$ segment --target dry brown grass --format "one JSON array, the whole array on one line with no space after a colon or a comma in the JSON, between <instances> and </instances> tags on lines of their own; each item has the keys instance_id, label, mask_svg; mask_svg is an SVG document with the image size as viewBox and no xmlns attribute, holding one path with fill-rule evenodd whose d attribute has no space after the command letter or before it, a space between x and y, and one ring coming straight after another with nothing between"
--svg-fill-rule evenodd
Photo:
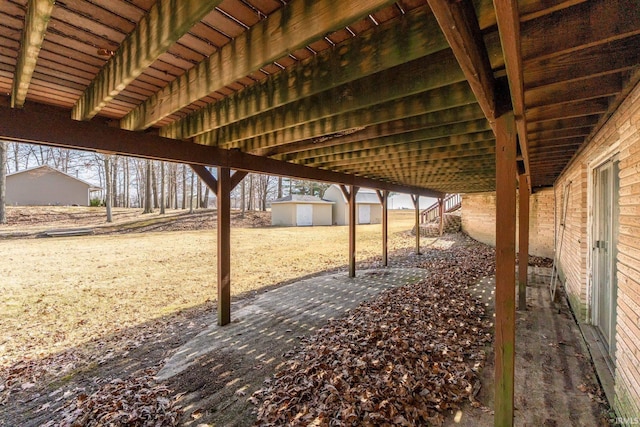
<instances>
[{"instance_id":1,"label":"dry brown grass","mask_svg":"<svg viewBox=\"0 0 640 427\"><path fill-rule=\"evenodd\" d=\"M36 358L52 354L174 312L215 300L216 292L216 230L193 231L0 241L0 290L4 301L0 308L0 366L6 366L24 358ZM335 227L232 229L232 294L236 296L299 277L343 266L347 263L348 242L347 226ZM413 226L413 213L409 211L390 211L389 251L413 247L416 238L405 233ZM379 256L381 252L381 225L362 225L357 228L357 256L359 260Z\"/></svg>"}]
</instances>

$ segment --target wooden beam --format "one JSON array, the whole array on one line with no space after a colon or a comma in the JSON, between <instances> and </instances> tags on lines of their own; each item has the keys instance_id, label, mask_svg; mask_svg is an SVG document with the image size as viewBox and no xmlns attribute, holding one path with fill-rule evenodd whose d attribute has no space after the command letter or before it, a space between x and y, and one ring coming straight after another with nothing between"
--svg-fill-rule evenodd
<instances>
[{"instance_id":1,"label":"wooden beam","mask_svg":"<svg viewBox=\"0 0 640 427\"><path fill-rule=\"evenodd\" d=\"M154 4L146 15L139 22L135 30L128 35L114 54L107 62L77 101L72 112L72 117L77 120L87 120L92 118L106 105L140 75L155 61L198 22L223 1L219 0L206 1L196 0L159 0ZM144 127L131 125L128 129L135 130Z\"/></svg>"},{"instance_id":2,"label":"wooden beam","mask_svg":"<svg viewBox=\"0 0 640 427\"><path fill-rule=\"evenodd\" d=\"M439 80L439 85L434 87L431 83L416 84L412 73L407 73L403 77L397 76L395 80L404 80L404 84L394 85L385 84L391 77L386 78L374 85L366 85L346 91L351 94L348 98L340 99L344 96L343 87L328 91L310 98L284 106L242 121L197 136L193 139L199 143L227 148L239 148L246 152L264 147L247 146L243 140L289 128L297 128L324 120L332 124L332 129L320 129L318 133L312 134L307 137L320 136L351 128L360 127L405 117L409 114L416 115L474 103L475 99L467 84L461 79L456 82L455 75L450 86L447 82L448 78L434 78L429 81ZM358 121L347 122L343 117L359 117ZM375 92L371 92L370 87L378 87ZM410 106L415 106L415 111L409 110ZM339 126L341 122L345 122L344 127Z\"/></svg>"},{"instance_id":3,"label":"wooden beam","mask_svg":"<svg viewBox=\"0 0 640 427\"><path fill-rule=\"evenodd\" d=\"M512 113L508 113L496 119L496 277L495 306L495 368L494 425L498 427L513 426L514 418L514 373L515 351L515 236L516 208L516 135L515 120Z\"/></svg>"},{"instance_id":4,"label":"wooden beam","mask_svg":"<svg viewBox=\"0 0 640 427\"><path fill-rule=\"evenodd\" d=\"M519 189L519 248L518 252L519 256L518 277L518 306L519 310L524 311L527 309L526 300L526 292L528 277L529 238L529 201L530 195L527 180L527 176L523 174L518 175Z\"/></svg>"},{"instance_id":5,"label":"wooden beam","mask_svg":"<svg viewBox=\"0 0 640 427\"><path fill-rule=\"evenodd\" d=\"M232 189L230 183L230 169L225 167L218 167L217 194L217 266L218 284L217 288L218 294L217 298L218 314L218 325L223 326L229 324L231 320L231 299L230 288L231 284L230 273L231 275L230 260L231 252L230 247L231 243L230 232L230 193Z\"/></svg>"},{"instance_id":6,"label":"wooden beam","mask_svg":"<svg viewBox=\"0 0 640 427\"><path fill-rule=\"evenodd\" d=\"M290 2L244 32L205 60L176 79L131 112L121 120L121 127L127 129L143 129L149 127L171 114L206 96L215 91L232 83L310 43L369 15L379 9L393 3L391 0L354 0L347 3L339 0L319 0L312 2Z\"/></svg>"},{"instance_id":7,"label":"wooden beam","mask_svg":"<svg viewBox=\"0 0 640 427\"><path fill-rule=\"evenodd\" d=\"M24 24L21 42L21 46L15 70L14 75L11 97L11 108L19 108L24 105L30 84L37 62L41 46L43 42L54 5L55 0L29 0L27 4L27 9Z\"/></svg>"},{"instance_id":8,"label":"wooden beam","mask_svg":"<svg viewBox=\"0 0 640 427\"><path fill-rule=\"evenodd\" d=\"M127 131L98 122L82 122L73 120L68 117L68 111L36 104L28 104L22 109L13 109L1 106L4 98L0 98L0 138L10 141L24 142L70 148L105 152L181 163L220 166L232 169L332 183L339 183L404 193L418 193L427 197L437 197L442 193L428 189L364 178L331 171L312 168L231 150L227 150L195 144L190 142L164 138L148 133Z\"/></svg>"},{"instance_id":9,"label":"wooden beam","mask_svg":"<svg viewBox=\"0 0 640 427\"><path fill-rule=\"evenodd\" d=\"M507 74L511 101L515 115L520 151L524 161L525 175L530 175L528 134L526 130L527 126L527 118L525 114L524 85L521 45L520 20L517 0L494 0L494 6L496 13L496 17Z\"/></svg>"},{"instance_id":10,"label":"wooden beam","mask_svg":"<svg viewBox=\"0 0 640 427\"><path fill-rule=\"evenodd\" d=\"M388 267L388 202L389 192L377 190L376 192L381 203L382 207L382 263L384 267Z\"/></svg>"},{"instance_id":11,"label":"wooden beam","mask_svg":"<svg viewBox=\"0 0 640 427\"><path fill-rule=\"evenodd\" d=\"M217 197L218 185L218 181L204 165L192 164L190 166L192 169L207 186Z\"/></svg>"},{"instance_id":12,"label":"wooden beam","mask_svg":"<svg viewBox=\"0 0 640 427\"><path fill-rule=\"evenodd\" d=\"M248 175L248 171L235 171L233 175L231 177L231 188L232 190Z\"/></svg>"},{"instance_id":13,"label":"wooden beam","mask_svg":"<svg viewBox=\"0 0 640 427\"><path fill-rule=\"evenodd\" d=\"M482 111L476 104L449 109L382 123L354 132L343 135L338 134L328 137L290 142L282 145L269 148L264 150L263 155L274 156L283 160L289 159L288 154L320 148L326 148L356 142L361 142L373 139L405 133L430 128L434 129L440 127L462 122L466 122L484 118Z\"/></svg>"},{"instance_id":14,"label":"wooden beam","mask_svg":"<svg viewBox=\"0 0 640 427\"><path fill-rule=\"evenodd\" d=\"M161 136L179 139L188 138L224 126L328 90L434 53L448 48L447 42L444 38L429 8L425 6L412 10L398 20L390 20L361 33L355 38L348 39L332 48L319 52L314 56L222 100L211 104L161 129ZM373 61L371 55L373 51L380 52ZM403 48L399 50L398 43L401 39ZM433 62L443 59L436 55ZM300 79L304 79L305 84L300 84ZM451 57L450 52L444 55Z\"/></svg>"},{"instance_id":15,"label":"wooden beam","mask_svg":"<svg viewBox=\"0 0 640 427\"><path fill-rule=\"evenodd\" d=\"M356 275L356 242L357 206L356 197L359 187L355 186L350 186L348 193L349 195L348 199L349 215L349 277L354 278Z\"/></svg>"},{"instance_id":16,"label":"wooden beam","mask_svg":"<svg viewBox=\"0 0 640 427\"><path fill-rule=\"evenodd\" d=\"M468 0L462 0L454 2L443 0L427 0L446 38L449 43L472 90L476 96L479 104L490 123L494 121L497 115L496 84L487 52L472 2Z\"/></svg>"},{"instance_id":17,"label":"wooden beam","mask_svg":"<svg viewBox=\"0 0 640 427\"><path fill-rule=\"evenodd\" d=\"M439 216L440 219L439 224L439 235L441 236L443 235L444 223L444 214L445 216L444 207L444 199L442 198L438 198L438 202Z\"/></svg>"},{"instance_id":18,"label":"wooden beam","mask_svg":"<svg viewBox=\"0 0 640 427\"><path fill-rule=\"evenodd\" d=\"M419 201L420 195L411 195L411 198L414 205L415 213L415 223L414 228L415 226L416 246L416 255L421 255L420 246L420 206Z\"/></svg>"}]
</instances>

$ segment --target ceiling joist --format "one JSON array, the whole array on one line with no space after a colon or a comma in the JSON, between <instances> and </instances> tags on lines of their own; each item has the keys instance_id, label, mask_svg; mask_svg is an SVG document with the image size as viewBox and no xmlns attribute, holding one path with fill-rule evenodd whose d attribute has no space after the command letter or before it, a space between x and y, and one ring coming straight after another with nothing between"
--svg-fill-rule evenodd
<instances>
[{"instance_id":1,"label":"ceiling joist","mask_svg":"<svg viewBox=\"0 0 640 427\"><path fill-rule=\"evenodd\" d=\"M336 87L432 54L449 47L428 8L424 7L413 10L402 17L402 26L392 22L384 23L339 44L333 48L322 51L316 55L239 92L221 101L210 104L184 118L161 128L160 132L162 136L178 139L188 138L250 117L328 90ZM398 40L402 40L406 48L398 49ZM374 59L371 54L372 50L381 52ZM442 58L434 57L434 63ZM306 84L299 84L304 80Z\"/></svg>"},{"instance_id":2,"label":"ceiling joist","mask_svg":"<svg viewBox=\"0 0 640 427\"><path fill-rule=\"evenodd\" d=\"M222 2L222 0L205 1L197 0L159 0L152 6L150 10L142 19L134 31L130 33L100 71L78 100L72 111L72 118L79 120L87 120L93 117L131 82L141 74L179 39L212 10Z\"/></svg>"},{"instance_id":3,"label":"ceiling joist","mask_svg":"<svg viewBox=\"0 0 640 427\"><path fill-rule=\"evenodd\" d=\"M28 91L48 25L55 2L54 0L28 0L27 9L19 54L14 75L11 97L11 106L18 109L24 105Z\"/></svg>"},{"instance_id":4,"label":"ceiling joist","mask_svg":"<svg viewBox=\"0 0 640 427\"><path fill-rule=\"evenodd\" d=\"M356 0L347 2L336 0L319 0L311 2L291 2L256 24L196 66L169 83L166 87L129 113L121 121L121 127L125 129L146 129L167 116L210 94L214 91L224 87L275 61L333 31L343 28L358 19L366 16L385 6L394 3L390 0Z\"/></svg>"}]
</instances>

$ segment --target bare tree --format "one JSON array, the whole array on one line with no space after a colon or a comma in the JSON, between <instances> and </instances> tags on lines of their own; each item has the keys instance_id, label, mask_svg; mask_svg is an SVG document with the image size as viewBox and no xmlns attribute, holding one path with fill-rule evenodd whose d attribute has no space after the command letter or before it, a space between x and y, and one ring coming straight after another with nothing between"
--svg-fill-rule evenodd
<instances>
[{"instance_id":1,"label":"bare tree","mask_svg":"<svg viewBox=\"0 0 640 427\"><path fill-rule=\"evenodd\" d=\"M182 189L183 193L182 204L182 210L186 209L187 186L187 167L184 163L182 169Z\"/></svg>"},{"instance_id":2,"label":"bare tree","mask_svg":"<svg viewBox=\"0 0 640 427\"><path fill-rule=\"evenodd\" d=\"M165 166L164 162L160 162L160 171L161 175L160 184L160 215L164 215L165 213L165 203L166 205L165 196Z\"/></svg>"},{"instance_id":3,"label":"bare tree","mask_svg":"<svg viewBox=\"0 0 640 427\"><path fill-rule=\"evenodd\" d=\"M192 214L194 213L193 198L194 200L194 175L193 171L191 171L191 175L190 192L189 207L190 205L189 213Z\"/></svg>"},{"instance_id":4,"label":"bare tree","mask_svg":"<svg viewBox=\"0 0 640 427\"><path fill-rule=\"evenodd\" d=\"M104 157L105 179L106 193L105 201L107 218L105 222L112 223L112 186L113 184L111 180L111 162L110 155L105 154Z\"/></svg>"},{"instance_id":5,"label":"bare tree","mask_svg":"<svg viewBox=\"0 0 640 427\"><path fill-rule=\"evenodd\" d=\"M278 177L277 196L278 200L279 199L283 197L283 179L282 177Z\"/></svg>"},{"instance_id":6,"label":"bare tree","mask_svg":"<svg viewBox=\"0 0 640 427\"><path fill-rule=\"evenodd\" d=\"M144 209L143 214L149 213L153 213L152 192L152 160L146 160L145 190L144 201Z\"/></svg>"},{"instance_id":7,"label":"bare tree","mask_svg":"<svg viewBox=\"0 0 640 427\"><path fill-rule=\"evenodd\" d=\"M6 216L6 183L7 161L7 143L3 141L0 141L0 224L6 224L7 221Z\"/></svg>"}]
</instances>

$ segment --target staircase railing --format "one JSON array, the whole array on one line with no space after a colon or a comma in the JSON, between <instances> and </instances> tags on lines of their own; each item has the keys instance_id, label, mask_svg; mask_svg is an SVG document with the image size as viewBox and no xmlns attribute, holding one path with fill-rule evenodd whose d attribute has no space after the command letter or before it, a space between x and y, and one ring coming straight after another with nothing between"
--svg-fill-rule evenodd
<instances>
[{"instance_id":1,"label":"staircase railing","mask_svg":"<svg viewBox=\"0 0 640 427\"><path fill-rule=\"evenodd\" d=\"M443 201L444 205L444 212L447 213L454 211L460 208L462 199L460 194L450 194L445 197ZM421 223L429 222L433 220L439 216L439 204L440 203L436 202L421 212Z\"/></svg>"}]
</instances>

